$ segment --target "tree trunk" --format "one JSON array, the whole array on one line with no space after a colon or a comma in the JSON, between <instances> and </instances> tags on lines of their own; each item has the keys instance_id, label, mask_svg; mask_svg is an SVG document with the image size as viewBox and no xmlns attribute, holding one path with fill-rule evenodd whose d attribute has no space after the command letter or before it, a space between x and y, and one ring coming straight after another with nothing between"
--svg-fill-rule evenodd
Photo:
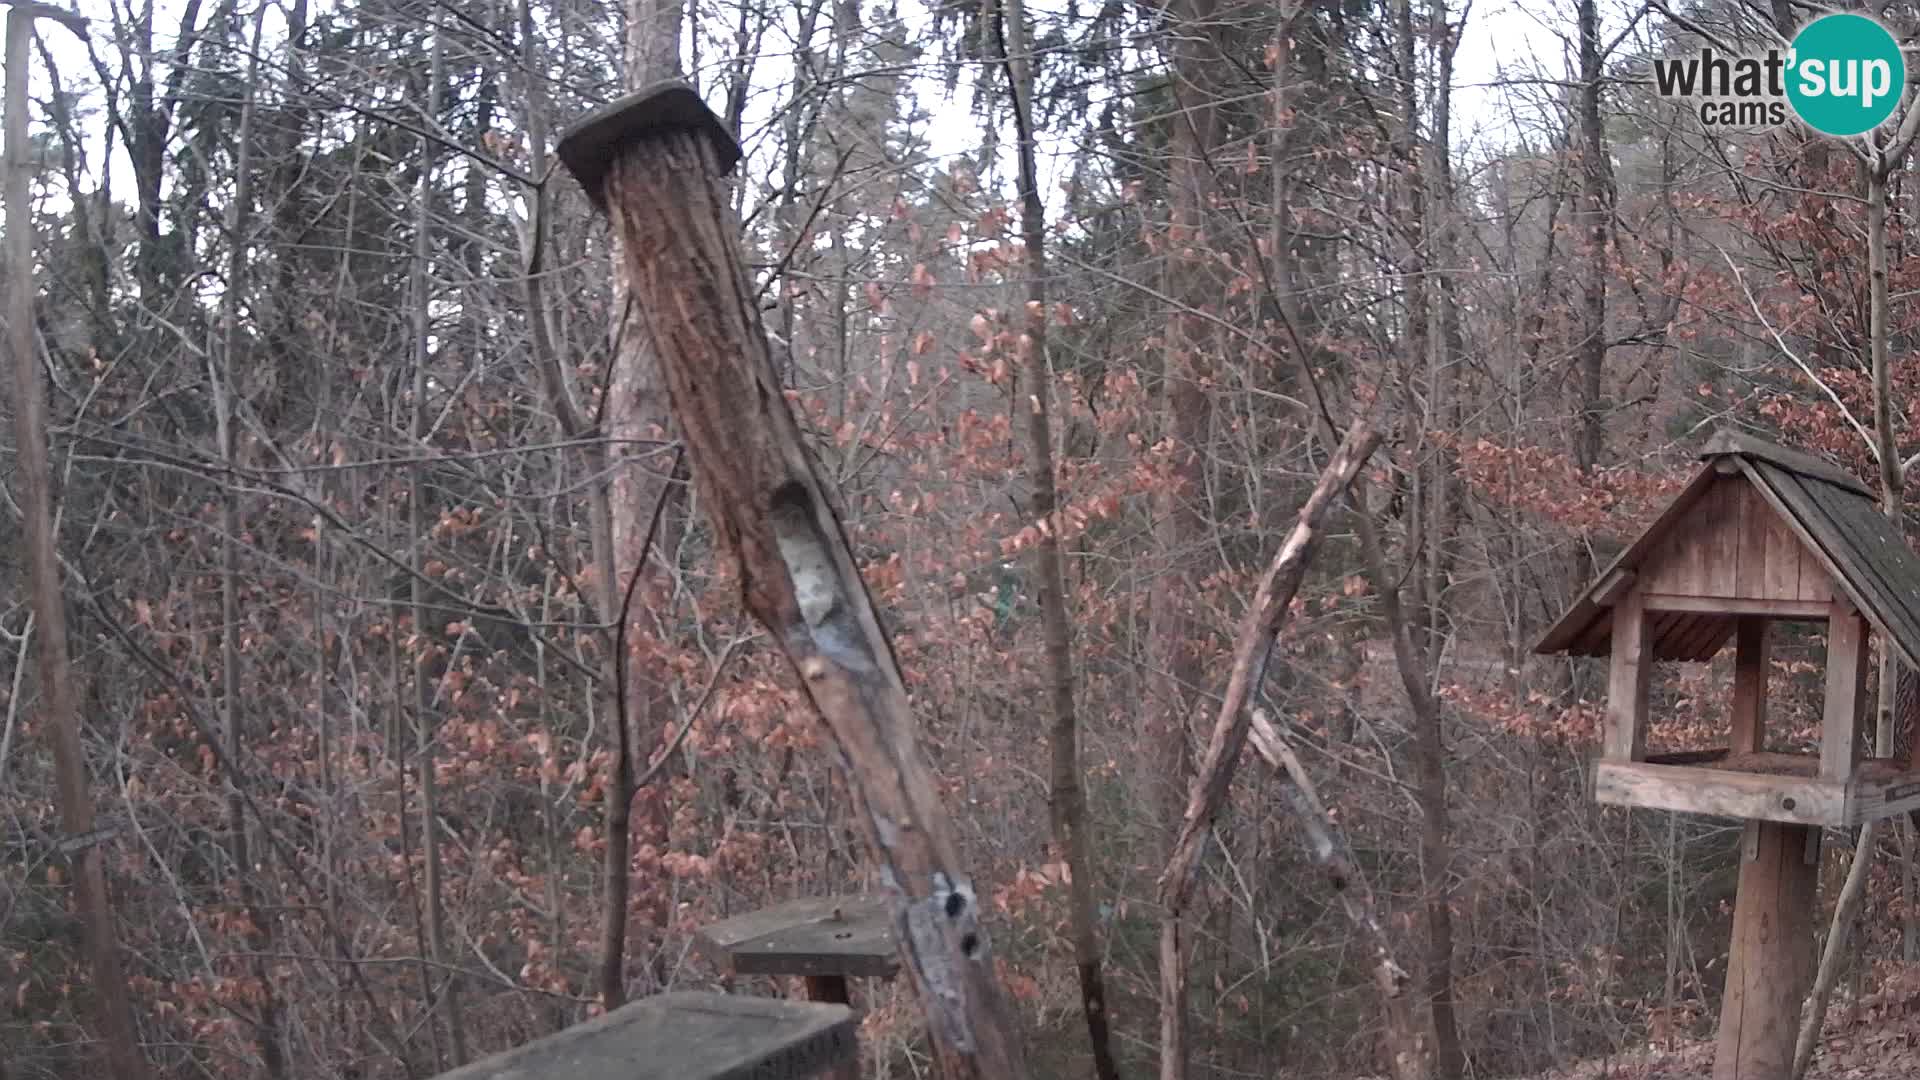
<instances>
[{"instance_id":1,"label":"tree trunk","mask_svg":"<svg viewBox=\"0 0 1920 1080\"><path fill-rule=\"evenodd\" d=\"M1585 264L1581 285L1581 337L1576 349L1580 394L1580 420L1575 455L1579 469L1589 474L1600 462L1605 436L1604 367L1607 353L1606 320L1607 296L1607 191L1610 172L1601 111L1603 67L1596 0L1577 0L1579 79L1578 105L1582 162L1579 217L1583 233ZM1588 566L1588 573L1578 579L1583 582L1592 575Z\"/></svg>"},{"instance_id":2,"label":"tree trunk","mask_svg":"<svg viewBox=\"0 0 1920 1080\"><path fill-rule=\"evenodd\" d=\"M1453 392L1459 330L1452 273L1456 268L1456 213L1450 157L1451 80L1456 39L1448 22L1445 0L1429 0L1429 34L1436 70L1430 112L1431 127L1423 162L1424 238L1427 250L1421 263L1429 282L1427 287L1426 376L1425 428L1455 428L1460 405ZM1424 538L1420 583L1420 638L1429 671L1438 665L1448 631L1443 607L1452 561L1450 544L1457 508L1451 481L1454 467L1437 445L1422 456L1429 471L1425 489L1427 515L1419 530Z\"/></svg>"},{"instance_id":3,"label":"tree trunk","mask_svg":"<svg viewBox=\"0 0 1920 1080\"><path fill-rule=\"evenodd\" d=\"M1355 526L1360 538L1366 574L1384 609L1403 690L1414 718L1415 796L1422 816L1419 840L1420 866L1428 935L1424 985L1433 1020L1436 1075L1443 1080L1458 1080L1464 1069L1464 1058L1454 1009L1452 981L1451 856L1441 709L1430 688L1430 674L1413 643L1411 629L1400 598L1398 580L1386 563L1377 526L1363 498L1355 497Z\"/></svg>"},{"instance_id":4,"label":"tree trunk","mask_svg":"<svg viewBox=\"0 0 1920 1080\"><path fill-rule=\"evenodd\" d=\"M1153 491L1154 549L1164 566L1148 592L1146 724L1142 739L1157 824L1172 856L1171 840L1184 808L1186 782L1192 770L1189 746L1191 701L1205 677L1200 665L1199 641L1203 632L1192 613L1205 534L1205 455L1211 424L1211 401L1201 382L1210 370L1202 321L1191 312L1205 303L1207 194L1213 187L1208 157L1218 135L1210 65L1219 62L1205 46L1214 32L1215 0L1181 0L1175 6L1178 25L1168 45L1178 86L1179 109L1171 121L1166 293L1182 305L1168 315L1160 403L1165 433L1172 445L1168 482ZM1171 966L1162 956L1162 1075L1185 1076L1189 1022L1184 962Z\"/></svg>"},{"instance_id":5,"label":"tree trunk","mask_svg":"<svg viewBox=\"0 0 1920 1080\"><path fill-rule=\"evenodd\" d=\"M432 172L435 144L431 138L423 138L416 211L412 274L413 362L410 445L415 461L409 469L409 527L412 569L411 583L413 715L421 818L421 839L424 869L424 914L430 959L447 977L439 997L440 1019L447 1029L452 1068L463 1064L467 1058L459 976L447 970L448 956L436 797L435 708L429 688L432 677L432 650L425 566L425 541L429 535L424 494L430 478L418 458L424 454L428 420L427 398L431 326L430 264L433 195ZM437 30L433 34L427 116L438 116L444 77L442 36Z\"/></svg>"},{"instance_id":6,"label":"tree trunk","mask_svg":"<svg viewBox=\"0 0 1920 1080\"><path fill-rule=\"evenodd\" d=\"M1035 593L1042 620L1052 721L1049 733L1051 816L1054 844L1068 868L1069 924L1095 1075L1100 1080L1119 1080L1113 1051L1093 906L1094 874L1089 849L1087 808L1079 756L1070 617L1060 539L1050 417L1052 383L1047 344L1048 303L1044 205L1039 190L1032 105L1034 85L1023 0L1008 0L996 13L1018 140L1019 182L1027 275L1026 326L1016 346L1027 397L1016 394L1013 409L1025 412L1030 516L1042 535L1034 548Z\"/></svg>"},{"instance_id":7,"label":"tree trunk","mask_svg":"<svg viewBox=\"0 0 1920 1080\"><path fill-rule=\"evenodd\" d=\"M263 8L255 13L245 95L236 136L235 183L225 227L230 245L225 292L221 300L221 341L217 350L209 350L209 365L217 355L219 367L208 372L214 398L218 452L226 471L221 506L221 712L227 761L240 761L244 746L239 646L241 619L239 550L241 546L236 448L233 415L239 393L234 382L242 336L239 303L247 283L253 185L253 145L257 106L257 82ZM236 887L248 924L244 939L253 956L248 967L261 996L254 1024L256 1043L266 1075L277 1080L286 1072L280 1039L277 995L266 959L273 951L272 922L263 910L251 853L239 774L227 776L229 847Z\"/></svg>"},{"instance_id":8,"label":"tree trunk","mask_svg":"<svg viewBox=\"0 0 1920 1080\"><path fill-rule=\"evenodd\" d=\"M1911 123L1920 106L1911 104L1896 140L1867 166L1867 231L1869 274L1869 356L1873 390L1875 452L1879 461L1883 508L1896 535L1904 536L1903 490L1904 470L1893 431L1889 355L1889 318L1887 209L1888 205L1887 175L1912 142ZM1804 1075L1818 1041L1833 986L1846 953L1844 948L1864 898L1875 848L1872 822L1861 829L1847 878L1836 901L1826 946L1821 956L1794 1053L1793 1077ZM1894 710L1900 661L1895 651L1883 643L1880 650L1879 705L1876 714L1875 747L1881 755L1895 756ZM1908 910L1909 933L1913 912Z\"/></svg>"},{"instance_id":9,"label":"tree trunk","mask_svg":"<svg viewBox=\"0 0 1920 1080\"><path fill-rule=\"evenodd\" d=\"M1237 634L1229 680L1198 772L1194 778L1170 858L1158 882L1163 911L1160 944L1161 1047L1160 1080L1186 1080L1188 1063L1183 1028L1190 946L1185 939L1186 909L1196 882L1203 843L1225 801L1252 720L1246 706L1263 681L1273 642L1282 628L1320 537L1320 527L1329 506L1352 482L1381 439L1365 419L1355 423L1329 461L1311 495L1298 512L1297 521L1269 565Z\"/></svg>"},{"instance_id":10,"label":"tree trunk","mask_svg":"<svg viewBox=\"0 0 1920 1080\"><path fill-rule=\"evenodd\" d=\"M94 836L95 821L79 719L54 528L46 391L36 348L30 183L34 165L29 139L29 53L35 16L53 17L78 31L78 19L38 5L11 9L7 18L5 62L5 234L7 275L7 343L12 356L19 508L23 517L31 606L36 626L35 657L43 726L53 746L61 828L66 841L93 981L92 993L109 1073L117 1080L140 1080L149 1075L128 995L128 987L116 940L100 836Z\"/></svg>"},{"instance_id":11,"label":"tree trunk","mask_svg":"<svg viewBox=\"0 0 1920 1080\"><path fill-rule=\"evenodd\" d=\"M632 785L659 745L670 703L655 672L632 660L639 623L629 618L631 611L665 614L669 609L666 576L649 568L678 561L670 530L649 527L675 491L671 467L658 451L668 436L669 413L658 364L634 301L623 237L617 231L613 239L612 359L605 402L605 440L597 445L596 475L606 477L605 514L594 511L594 555L608 625L627 655L610 655L608 681L615 742L612 783L608 784L605 920L603 924L600 990L606 1009L624 1003L631 878L631 816L638 811L641 845L664 853L668 843L668 813L662 784L636 794ZM682 12L680 0L627 0L626 85L632 90L678 75ZM663 887L648 890L645 923L656 936L667 926L670 891ZM638 598L630 607L622 599L631 593ZM656 535L661 541L657 556L651 551Z\"/></svg>"}]
</instances>

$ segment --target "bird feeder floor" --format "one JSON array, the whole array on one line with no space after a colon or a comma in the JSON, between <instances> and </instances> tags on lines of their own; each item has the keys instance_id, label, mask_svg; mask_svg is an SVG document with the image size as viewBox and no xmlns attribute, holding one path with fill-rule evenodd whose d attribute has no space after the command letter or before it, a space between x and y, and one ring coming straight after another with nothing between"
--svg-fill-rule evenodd
<instances>
[{"instance_id":1,"label":"bird feeder floor","mask_svg":"<svg viewBox=\"0 0 1920 1080\"><path fill-rule=\"evenodd\" d=\"M1640 807L1731 818L1817 826L1850 827L1920 809L1920 773L1889 759L1864 759L1847 780L1820 777L1818 755L1771 752L1732 754L1723 749L1650 755L1638 762L1603 759L1595 765L1595 795L1602 804Z\"/></svg>"},{"instance_id":2,"label":"bird feeder floor","mask_svg":"<svg viewBox=\"0 0 1920 1080\"><path fill-rule=\"evenodd\" d=\"M801 899L726 919L700 929L695 941L705 955L725 971L735 975L782 975L892 978L900 968L891 914L882 898L858 895Z\"/></svg>"}]
</instances>

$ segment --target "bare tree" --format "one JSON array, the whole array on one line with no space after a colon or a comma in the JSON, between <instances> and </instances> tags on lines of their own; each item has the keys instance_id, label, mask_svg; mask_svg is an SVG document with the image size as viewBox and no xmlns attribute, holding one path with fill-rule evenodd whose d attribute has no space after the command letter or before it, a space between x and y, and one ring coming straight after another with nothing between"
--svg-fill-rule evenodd
<instances>
[{"instance_id":1,"label":"bare tree","mask_svg":"<svg viewBox=\"0 0 1920 1080\"><path fill-rule=\"evenodd\" d=\"M54 523L46 412L46 384L36 347L35 290L30 184L35 165L29 141L29 51L36 17L52 19L85 38L85 23L67 11L36 3L8 4L5 65L7 340L12 359L15 440L20 484L19 505L25 521L31 603L38 632L34 639L43 721L56 757L60 818L76 883L108 1066L116 1077L138 1080L148 1075L116 939L101 836L97 834L76 701L77 689L68 648L68 627Z\"/></svg>"}]
</instances>

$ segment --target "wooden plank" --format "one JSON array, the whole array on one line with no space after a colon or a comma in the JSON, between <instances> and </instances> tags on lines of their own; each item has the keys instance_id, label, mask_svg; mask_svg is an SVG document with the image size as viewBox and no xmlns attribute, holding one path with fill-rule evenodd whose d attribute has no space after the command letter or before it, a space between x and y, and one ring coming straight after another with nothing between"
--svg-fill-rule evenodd
<instances>
[{"instance_id":1,"label":"wooden plank","mask_svg":"<svg viewBox=\"0 0 1920 1080\"><path fill-rule=\"evenodd\" d=\"M1767 533L1772 511L1764 505L1743 474L1728 483L1733 485L1734 516L1737 533L1738 567L1734 596L1753 600L1783 600L1798 598L1796 593L1777 594L1769 591Z\"/></svg>"},{"instance_id":2,"label":"wooden plank","mask_svg":"<svg viewBox=\"0 0 1920 1080\"><path fill-rule=\"evenodd\" d=\"M1702 508L1702 530L1700 557L1703 563L1702 595L1716 597L1731 597L1737 595L1739 547L1740 543L1737 497L1746 482L1737 475L1719 478L1709 495L1710 503Z\"/></svg>"},{"instance_id":3,"label":"wooden plank","mask_svg":"<svg viewBox=\"0 0 1920 1080\"><path fill-rule=\"evenodd\" d=\"M1702 765L1722 760L1730 754L1728 748L1716 748L1707 750L1679 751L1648 754L1645 761L1650 764L1681 765L1681 766Z\"/></svg>"},{"instance_id":4,"label":"wooden plank","mask_svg":"<svg viewBox=\"0 0 1920 1080\"><path fill-rule=\"evenodd\" d=\"M724 920L702 928L694 935L697 946L719 967L735 975L768 975L893 977L899 965L891 915L881 897L841 896L800 899Z\"/></svg>"},{"instance_id":5,"label":"wooden plank","mask_svg":"<svg viewBox=\"0 0 1920 1080\"><path fill-rule=\"evenodd\" d=\"M1847 813L1847 785L1837 781L1743 773L1709 768L1602 760L1595 766L1596 801L1609 805L1634 806L1739 819L1766 820L1809 825L1842 825Z\"/></svg>"},{"instance_id":6,"label":"wooden plank","mask_svg":"<svg viewBox=\"0 0 1920 1080\"><path fill-rule=\"evenodd\" d=\"M1732 726L1729 749L1734 755L1765 750L1765 720L1769 666L1768 621L1763 617L1743 616L1737 619L1734 688L1731 714Z\"/></svg>"},{"instance_id":7,"label":"wooden plank","mask_svg":"<svg viewBox=\"0 0 1920 1080\"><path fill-rule=\"evenodd\" d=\"M1721 477L1717 477L1702 495L1697 505L1675 530L1669 541L1669 560L1670 574L1664 574L1657 590L1678 595L1710 596L1708 585L1709 563L1706 549L1709 541L1710 522L1718 511L1719 497L1726 481ZM1650 584L1647 591L1654 591L1656 587Z\"/></svg>"},{"instance_id":8,"label":"wooden plank","mask_svg":"<svg viewBox=\"0 0 1920 1080\"><path fill-rule=\"evenodd\" d=\"M556 147L556 153L598 210L607 211L607 178L613 161L635 141L667 131L695 132L712 146L721 175L729 172L742 157L742 149L730 129L716 117L692 88L675 79L653 84L591 110L568 125Z\"/></svg>"},{"instance_id":9,"label":"wooden plank","mask_svg":"<svg viewBox=\"0 0 1920 1080\"><path fill-rule=\"evenodd\" d=\"M1864 482L1837 465L1803 452L1794 450L1745 433L1721 428L1708 441L1698 456L1704 460L1728 454L1760 459L1784 469L1831 483L1870 498L1876 494Z\"/></svg>"},{"instance_id":10,"label":"wooden plank","mask_svg":"<svg viewBox=\"0 0 1920 1080\"><path fill-rule=\"evenodd\" d=\"M1821 573L1834 588L1841 588L1848 584L1830 549L1842 547L1832 523L1810 501L1794 475L1778 471L1766 472L1766 466L1743 463L1758 492L1775 510L1781 521L1802 545L1805 556L1811 556ZM1800 594L1802 599L1815 599L1827 583L1807 581L1808 565L1803 557Z\"/></svg>"},{"instance_id":11,"label":"wooden plank","mask_svg":"<svg viewBox=\"0 0 1920 1080\"><path fill-rule=\"evenodd\" d=\"M1680 646L1674 658L1699 662L1710 660L1733 633L1735 617L1701 615L1697 625Z\"/></svg>"},{"instance_id":12,"label":"wooden plank","mask_svg":"<svg viewBox=\"0 0 1920 1080\"><path fill-rule=\"evenodd\" d=\"M1804 858L1818 831L1805 826L1759 821L1748 823L1753 858L1742 859L1712 1080L1782 1080L1790 1074L1801 1006L1814 974L1813 928L1818 866Z\"/></svg>"},{"instance_id":13,"label":"wooden plank","mask_svg":"<svg viewBox=\"0 0 1920 1080\"><path fill-rule=\"evenodd\" d=\"M1595 587L1592 602L1601 607L1612 607L1625 591L1635 583L1636 575L1632 570L1612 570Z\"/></svg>"},{"instance_id":14,"label":"wooden plank","mask_svg":"<svg viewBox=\"0 0 1920 1080\"><path fill-rule=\"evenodd\" d=\"M855 1016L846 1006L722 994L679 992L645 998L567 1029L441 1075L438 1080L540 1080L551 1076L574 1080L781 1080L815 1077L856 1060Z\"/></svg>"},{"instance_id":15,"label":"wooden plank","mask_svg":"<svg viewBox=\"0 0 1920 1080\"><path fill-rule=\"evenodd\" d=\"M1914 810L1920 810L1920 772L1907 772L1891 777L1864 777L1857 774L1855 779L1849 786L1847 816L1849 825L1860 825L1870 821L1905 815Z\"/></svg>"},{"instance_id":16,"label":"wooden plank","mask_svg":"<svg viewBox=\"0 0 1920 1080\"><path fill-rule=\"evenodd\" d=\"M1803 620L1825 620L1831 608L1831 601L1815 602L1792 599L1680 596L1648 593L1643 596L1644 609L1653 612L1681 612L1773 617Z\"/></svg>"},{"instance_id":17,"label":"wooden plank","mask_svg":"<svg viewBox=\"0 0 1920 1080\"><path fill-rule=\"evenodd\" d=\"M1615 607L1613 615L1606 730L1603 752L1608 759L1619 761L1637 761L1644 757L1651 659L1648 648L1646 618L1636 589L1627 593Z\"/></svg>"},{"instance_id":18,"label":"wooden plank","mask_svg":"<svg viewBox=\"0 0 1920 1080\"><path fill-rule=\"evenodd\" d=\"M1844 602L1835 602L1828 624L1826 658L1826 682L1821 733L1821 777L1844 780L1853 775L1857 761L1858 733L1864 710L1866 669L1866 622Z\"/></svg>"},{"instance_id":19,"label":"wooden plank","mask_svg":"<svg viewBox=\"0 0 1920 1080\"><path fill-rule=\"evenodd\" d=\"M1764 595L1783 598L1807 599L1802 592L1802 564L1805 557L1804 546L1774 506L1769 503L1750 478L1745 493L1758 513L1750 519L1763 534L1766 556Z\"/></svg>"},{"instance_id":20,"label":"wooden plank","mask_svg":"<svg viewBox=\"0 0 1920 1080\"><path fill-rule=\"evenodd\" d=\"M1830 603L1835 595L1833 582L1816 554L1797 544L1797 553L1799 588L1798 595L1805 601L1815 603Z\"/></svg>"}]
</instances>

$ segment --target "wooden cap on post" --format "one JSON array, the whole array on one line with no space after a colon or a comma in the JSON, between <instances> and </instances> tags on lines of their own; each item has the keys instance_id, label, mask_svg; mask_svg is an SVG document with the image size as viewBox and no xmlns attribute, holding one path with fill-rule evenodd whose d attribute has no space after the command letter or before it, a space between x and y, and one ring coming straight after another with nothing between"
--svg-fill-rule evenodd
<instances>
[{"instance_id":1,"label":"wooden cap on post","mask_svg":"<svg viewBox=\"0 0 1920 1080\"><path fill-rule=\"evenodd\" d=\"M692 132L705 134L713 143L722 175L728 174L743 156L739 142L688 83L677 79L660 82L597 107L570 125L563 133L556 149L559 159L582 186L597 209L605 212L604 180L615 155L650 136L667 132Z\"/></svg>"}]
</instances>

